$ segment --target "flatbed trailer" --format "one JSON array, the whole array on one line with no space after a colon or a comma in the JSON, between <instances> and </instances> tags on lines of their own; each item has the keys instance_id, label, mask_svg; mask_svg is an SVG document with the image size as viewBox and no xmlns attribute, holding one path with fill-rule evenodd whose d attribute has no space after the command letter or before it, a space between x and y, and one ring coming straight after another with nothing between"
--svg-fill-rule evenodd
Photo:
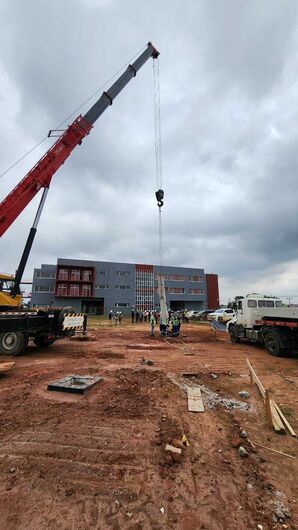
<instances>
[{"instance_id":1,"label":"flatbed trailer","mask_svg":"<svg viewBox=\"0 0 298 530\"><path fill-rule=\"evenodd\" d=\"M46 347L52 344L58 339L67 336L71 336L77 331L86 332L87 316L82 313L75 313L69 308L59 309L61 308L45 309L42 308L37 310L0 312L0 354L5 355L21 355L25 350L30 339L39 347Z\"/></svg>"}]
</instances>

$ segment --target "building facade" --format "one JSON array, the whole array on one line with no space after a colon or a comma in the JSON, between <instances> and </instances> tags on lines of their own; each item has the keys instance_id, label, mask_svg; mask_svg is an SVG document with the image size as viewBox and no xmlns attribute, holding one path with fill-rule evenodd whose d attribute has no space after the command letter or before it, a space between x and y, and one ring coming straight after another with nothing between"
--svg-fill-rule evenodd
<instances>
[{"instance_id":1,"label":"building facade","mask_svg":"<svg viewBox=\"0 0 298 530\"><path fill-rule=\"evenodd\" d=\"M129 314L132 308L143 310L159 309L159 300L157 288L157 276L162 273L165 279L165 285L168 306L172 309L214 309L219 307L218 278L216 274L204 274L204 269L166 266L162 268L154 265L121 263L63 259L59 258L56 265L43 264L39 269L34 269L31 304L33 307L54 306L70 306L76 310L83 311L90 314L106 314L111 310Z\"/></svg>"}]
</instances>

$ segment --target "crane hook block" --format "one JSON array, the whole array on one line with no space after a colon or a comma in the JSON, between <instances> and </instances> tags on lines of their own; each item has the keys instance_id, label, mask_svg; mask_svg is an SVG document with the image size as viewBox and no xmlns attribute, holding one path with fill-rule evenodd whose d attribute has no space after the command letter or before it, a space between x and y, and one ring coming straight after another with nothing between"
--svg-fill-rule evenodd
<instances>
[{"instance_id":1,"label":"crane hook block","mask_svg":"<svg viewBox=\"0 0 298 530\"><path fill-rule=\"evenodd\" d=\"M164 195L164 191L160 189L159 189L155 194L158 206L161 207L163 206L164 202L163 203Z\"/></svg>"}]
</instances>

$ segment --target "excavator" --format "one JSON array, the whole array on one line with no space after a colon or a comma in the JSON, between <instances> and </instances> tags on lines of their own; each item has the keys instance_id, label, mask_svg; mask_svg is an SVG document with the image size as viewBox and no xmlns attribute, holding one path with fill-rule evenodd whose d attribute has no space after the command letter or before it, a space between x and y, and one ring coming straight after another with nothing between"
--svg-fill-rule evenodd
<instances>
[{"instance_id":1,"label":"excavator","mask_svg":"<svg viewBox=\"0 0 298 530\"><path fill-rule=\"evenodd\" d=\"M86 330L86 315L72 312L71 308L29 309L22 308L22 297L20 289L23 275L36 233L39 222L53 176L73 151L91 131L95 122L112 103L116 97L136 74L149 58L156 59L160 54L150 41L141 53L133 63L129 65L108 90L103 92L101 96L84 116L80 115L69 125L65 131L55 130L50 130L48 136L53 137L58 135L58 139L35 165L0 204L0 238L42 188L41 198L34 221L29 233L21 259L15 275L0 274L0 354L11 355L18 355L25 351L29 340L33 340L37 346L42 347L48 346L61 337L71 335L77 330Z\"/></svg>"}]
</instances>

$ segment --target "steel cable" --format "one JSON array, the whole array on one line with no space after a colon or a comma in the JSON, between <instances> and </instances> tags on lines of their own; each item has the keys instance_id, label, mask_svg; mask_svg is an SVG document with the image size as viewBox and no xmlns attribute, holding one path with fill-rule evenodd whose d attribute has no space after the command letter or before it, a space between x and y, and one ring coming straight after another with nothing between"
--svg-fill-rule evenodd
<instances>
[{"instance_id":1,"label":"steel cable","mask_svg":"<svg viewBox=\"0 0 298 530\"><path fill-rule=\"evenodd\" d=\"M159 63L159 59L153 61L153 75L154 97L154 117L155 139L155 161L156 183L156 190L162 190L163 183L162 164L162 152L161 129L160 95L160 86ZM164 263L163 254L163 240L162 219L161 206L159 206L159 225L158 229L159 235L159 260L161 269L161 273L163 276L163 267Z\"/></svg>"}]
</instances>

